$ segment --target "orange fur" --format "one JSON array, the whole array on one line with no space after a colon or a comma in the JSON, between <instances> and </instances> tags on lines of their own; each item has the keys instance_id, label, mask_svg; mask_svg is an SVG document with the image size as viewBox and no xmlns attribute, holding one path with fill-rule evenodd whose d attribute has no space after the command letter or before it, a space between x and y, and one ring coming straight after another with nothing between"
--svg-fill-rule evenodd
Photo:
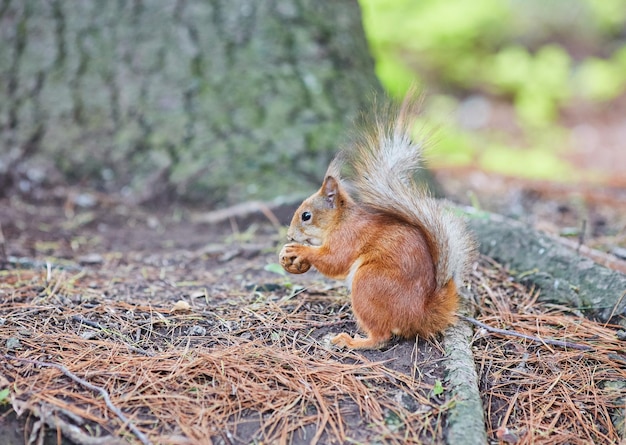
<instances>
[{"instance_id":1,"label":"orange fur","mask_svg":"<svg viewBox=\"0 0 626 445\"><path fill-rule=\"evenodd\" d=\"M291 273L305 273L312 265L328 277L346 280L351 290L352 308L360 328L366 335L365 339L342 333L333 338L333 344L355 348L376 348L382 346L394 335L408 338L432 336L453 323L458 303L457 284L473 253L473 242L462 224L444 211L439 204L413 183L410 172L418 168L422 145L414 146L406 134L409 130L408 120L402 114L390 125L376 128L372 135L366 135L364 144L342 153L330 165L321 188L303 202L293 217L288 233L291 242L284 246L279 256L282 266ZM349 188L358 192L354 196L345 189L340 172L346 158L354 173ZM418 152L406 154L410 149Z\"/></svg>"},{"instance_id":2,"label":"orange fur","mask_svg":"<svg viewBox=\"0 0 626 445\"><path fill-rule=\"evenodd\" d=\"M419 336L429 336L444 329L452 322L457 303L456 287L451 279L446 287L437 291L433 258L425 236L420 229L397 220L391 216L359 207L340 190L337 198L346 203L337 209L316 209L315 213L328 229L325 237L326 242L320 246L311 246L293 243L286 245L281 256L284 265L297 259L303 259L323 274L336 279L347 279L353 264L358 261L359 265L351 282L353 311L361 328L367 335L366 339L351 338L345 333L334 338L333 343L354 348L371 348L384 345L393 334L408 338ZM312 207L306 201L294 217L296 226L303 212ZM318 201L323 191L311 198L313 202Z\"/></svg>"}]
</instances>

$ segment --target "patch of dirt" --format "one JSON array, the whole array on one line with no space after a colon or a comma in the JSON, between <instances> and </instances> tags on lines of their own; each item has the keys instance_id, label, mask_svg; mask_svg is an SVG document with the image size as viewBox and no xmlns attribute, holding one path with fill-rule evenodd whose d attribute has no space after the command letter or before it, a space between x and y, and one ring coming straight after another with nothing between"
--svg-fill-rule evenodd
<instances>
[{"instance_id":1,"label":"patch of dirt","mask_svg":"<svg viewBox=\"0 0 626 445\"><path fill-rule=\"evenodd\" d=\"M479 385L486 413L488 435L502 444L613 444L622 443L626 430L626 357L624 353L624 340L616 333L621 332L619 327L595 322L584 317L577 310L559 305L536 302L540 291L526 288L510 278L501 266L491 262L492 267L481 269L473 277L482 322L492 327L511 330L528 337L522 338L503 335L497 340L482 329L476 331L473 347L480 380ZM567 347L558 347L530 340L529 336L542 339L556 339L570 343Z\"/></svg>"},{"instance_id":2,"label":"patch of dirt","mask_svg":"<svg viewBox=\"0 0 626 445\"><path fill-rule=\"evenodd\" d=\"M30 436L42 443L141 443L141 435L158 444L329 443L444 443L447 411L456 403L447 396L439 341L395 341L380 351L353 352L330 347L328 337L339 332L357 333L345 287L312 271L295 277L272 272L285 235L277 223L287 224L293 208L281 208L269 219L260 213L215 225L200 224L201 210L177 207L164 211L135 208L93 193L55 190L51 198L27 201L15 197L0 201L0 390L10 390L0 402L0 434L26 444ZM536 303L537 292L521 285L506 269L484 258L474 268L470 283L479 320L490 325L544 338L555 338L593 347L591 352L564 350L528 340L477 331L473 346L480 378L488 432L493 443L618 443L624 432L626 361L616 327L597 323L565 308ZM466 187L493 188L492 209L521 215L540 225L557 229L582 227L582 214L587 222L581 240L608 252L624 246L620 190L575 194L471 172L455 172L445 181L456 194L462 200L472 201ZM111 397L109 407L99 389Z\"/></svg>"},{"instance_id":3,"label":"patch of dirt","mask_svg":"<svg viewBox=\"0 0 626 445\"><path fill-rule=\"evenodd\" d=\"M126 437L132 442L141 440L96 392L68 376L72 374L107 392L112 402L138 430L155 443L324 443L367 442L404 443L441 442L448 400L432 390L443 381L442 350L437 341L394 341L383 350L356 352L329 347L328 336L341 331L357 333L345 289L313 271L301 276L283 276L265 269L275 262L285 235L262 216L221 225L195 224L193 210L173 208L167 214L131 208L120 203L101 202L85 210L62 203L26 202L16 198L0 201L0 225L3 235L0 277L0 352L4 356L0 370L0 388L10 387L10 396L2 406L3 428L48 438L44 443L56 443L56 436L87 444L91 438ZM285 222L292 208L277 216ZM17 426L11 412L20 414ZM31 415L44 421L28 422Z\"/></svg>"},{"instance_id":4,"label":"patch of dirt","mask_svg":"<svg viewBox=\"0 0 626 445\"><path fill-rule=\"evenodd\" d=\"M567 160L582 171L599 173L606 181L610 185L626 187L626 178L624 174L626 162L626 151L624 147L626 143L626 122L623 117L626 112L626 94L610 102L604 103L572 103L563 112L561 122L569 131L569 146L564 154Z\"/></svg>"}]
</instances>

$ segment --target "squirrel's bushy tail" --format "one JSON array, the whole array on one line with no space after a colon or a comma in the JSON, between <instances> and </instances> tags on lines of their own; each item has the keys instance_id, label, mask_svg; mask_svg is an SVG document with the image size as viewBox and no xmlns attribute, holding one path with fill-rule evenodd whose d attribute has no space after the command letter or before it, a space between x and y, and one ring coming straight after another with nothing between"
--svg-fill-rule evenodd
<instances>
[{"instance_id":1,"label":"squirrel's bushy tail","mask_svg":"<svg viewBox=\"0 0 626 445\"><path fill-rule=\"evenodd\" d=\"M394 112L389 108L375 115L353 144L341 152L329 168L329 174L340 176L341 170L346 170L349 189L354 192L358 201L377 210L399 216L408 223L420 227L425 234L436 259L436 274L437 288L442 289L452 277L458 287L462 287L462 279L471 263L475 245L462 220L430 195L425 187L415 183L414 175L422 166L422 156L427 137L414 140L411 135L420 104L420 97L410 93L398 111Z\"/></svg>"}]
</instances>

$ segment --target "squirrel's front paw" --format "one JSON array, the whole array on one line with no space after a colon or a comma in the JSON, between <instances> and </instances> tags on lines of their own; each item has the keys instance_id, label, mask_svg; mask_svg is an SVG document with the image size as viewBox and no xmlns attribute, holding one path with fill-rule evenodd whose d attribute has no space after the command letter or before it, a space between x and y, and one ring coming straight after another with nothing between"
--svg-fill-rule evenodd
<instances>
[{"instance_id":1,"label":"squirrel's front paw","mask_svg":"<svg viewBox=\"0 0 626 445\"><path fill-rule=\"evenodd\" d=\"M300 256L299 250L304 246L294 243L290 243L283 246L279 255L280 263L285 270L290 273L297 274L305 273L310 269L311 265L307 260Z\"/></svg>"}]
</instances>

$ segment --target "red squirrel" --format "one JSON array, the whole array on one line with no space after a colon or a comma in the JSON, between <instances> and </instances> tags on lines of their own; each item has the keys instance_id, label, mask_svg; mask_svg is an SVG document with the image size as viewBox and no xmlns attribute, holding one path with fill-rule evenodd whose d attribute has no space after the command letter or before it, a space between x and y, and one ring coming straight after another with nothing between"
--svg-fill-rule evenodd
<instances>
[{"instance_id":1,"label":"red squirrel","mask_svg":"<svg viewBox=\"0 0 626 445\"><path fill-rule=\"evenodd\" d=\"M328 168L321 188L302 203L295 213L288 231L289 243L284 246L279 255L281 265L288 272L297 274L307 272L311 266L330 278L345 279L350 290L353 312L366 338L340 333L331 340L336 346L363 349L383 347L394 335L406 338L429 337L443 330L454 322L458 303L458 290L475 254L475 244L463 221L430 195L424 187L415 183L413 175L421 166L424 141L412 141L411 132L417 112L416 101L409 96L397 112L378 115L353 144L339 152Z\"/></svg>"}]
</instances>

